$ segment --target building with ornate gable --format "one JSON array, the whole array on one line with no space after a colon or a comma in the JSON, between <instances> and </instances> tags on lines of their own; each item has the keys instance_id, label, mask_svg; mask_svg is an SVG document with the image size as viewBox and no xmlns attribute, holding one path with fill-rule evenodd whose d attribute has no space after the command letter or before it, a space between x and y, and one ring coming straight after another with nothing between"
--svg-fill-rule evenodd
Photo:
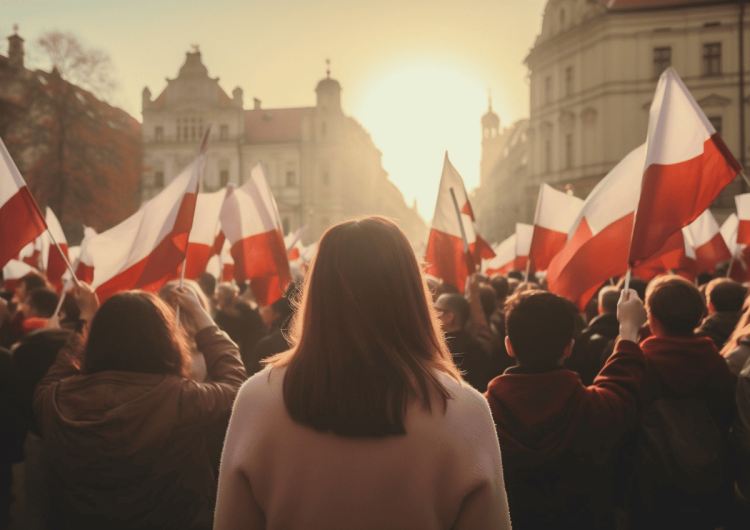
<instances>
[{"instance_id":1,"label":"building with ornate gable","mask_svg":"<svg viewBox=\"0 0 750 530\"><path fill-rule=\"evenodd\" d=\"M285 234L304 226L309 226L302 240L307 244L318 239L326 228L341 220L367 214L380 214L396 219L415 247L426 239L427 227L414 206L409 207L382 167L381 154L366 131L355 119L344 114L341 104L341 86L329 73L316 87L316 105L312 107L265 109L256 98L251 109L245 109L242 88L234 88L231 98L220 86L218 78L211 78L197 49L186 54L186 59L176 78L167 80L167 86L154 100L148 87L143 89L142 108L143 115L142 136L144 168L141 180L142 199L146 200L154 196L194 158L206 127L212 123L209 152L204 175L204 190L211 191L231 184L242 185L255 164L262 162L278 206Z\"/></svg>"}]
</instances>

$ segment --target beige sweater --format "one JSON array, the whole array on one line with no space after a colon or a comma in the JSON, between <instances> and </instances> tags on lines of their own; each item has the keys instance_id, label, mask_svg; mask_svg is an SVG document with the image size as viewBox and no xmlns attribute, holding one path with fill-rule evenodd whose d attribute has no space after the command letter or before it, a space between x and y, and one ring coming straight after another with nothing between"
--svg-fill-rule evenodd
<instances>
[{"instance_id":1,"label":"beige sweater","mask_svg":"<svg viewBox=\"0 0 750 530\"><path fill-rule=\"evenodd\" d=\"M282 394L283 369L265 369L248 380L241 389L235 402L222 457L214 529L227 529L410 529L507 529L511 526L504 484L500 451L493 422L487 402L477 391L442 374L441 379L453 396L444 415L441 405L434 405L432 414L415 401L408 406L405 421L406 435L377 439L353 439L320 432L293 422L284 405Z\"/></svg>"}]
</instances>

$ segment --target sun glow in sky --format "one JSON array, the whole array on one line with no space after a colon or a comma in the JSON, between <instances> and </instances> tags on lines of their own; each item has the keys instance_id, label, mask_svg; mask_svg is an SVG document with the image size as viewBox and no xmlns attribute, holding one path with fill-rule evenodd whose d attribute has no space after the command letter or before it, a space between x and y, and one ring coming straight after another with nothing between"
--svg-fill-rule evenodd
<instances>
[{"instance_id":1,"label":"sun glow in sky","mask_svg":"<svg viewBox=\"0 0 750 530\"><path fill-rule=\"evenodd\" d=\"M27 66L49 68L33 50L33 42L42 32L54 29L73 32L88 46L100 48L110 55L121 87L113 102L141 121L141 90L147 85L156 97L165 86L164 77L174 78L192 44L199 43L204 63L228 94L238 85L244 89L246 109L257 96L266 108L314 106L314 87L325 74L325 59L331 59L331 75L341 83L343 110L364 125L383 154L383 166L409 203L417 198L419 211L428 222L433 213L445 150L470 190L478 184L481 140L480 118L487 109L487 88L492 88L494 109L504 126L528 115L528 89L524 59L541 27L541 16L547 0L361 0L275 0L271 2L175 0L0 0L0 53L7 54L7 40L15 22L20 26L19 34L26 39Z\"/></svg>"}]
</instances>

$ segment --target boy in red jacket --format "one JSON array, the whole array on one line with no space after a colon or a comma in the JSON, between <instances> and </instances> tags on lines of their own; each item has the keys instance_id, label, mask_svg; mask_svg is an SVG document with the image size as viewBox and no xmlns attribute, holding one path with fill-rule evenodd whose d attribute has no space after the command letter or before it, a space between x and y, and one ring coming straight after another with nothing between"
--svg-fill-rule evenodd
<instances>
[{"instance_id":1,"label":"boy in red jacket","mask_svg":"<svg viewBox=\"0 0 750 530\"><path fill-rule=\"evenodd\" d=\"M611 528L615 525L611 483L613 455L625 432L634 425L638 415L641 385L646 371L645 359L636 341L639 329L646 319L645 309L634 290L621 293L618 309L620 336L612 356L590 387L584 387L577 373L563 368L563 360L570 355L573 344L574 316L569 303L554 294L542 291L526 291L513 296L506 305L507 353L516 358L517 364L490 382L486 395L494 417L502 453L506 490L514 529L577 528Z\"/></svg>"}]
</instances>

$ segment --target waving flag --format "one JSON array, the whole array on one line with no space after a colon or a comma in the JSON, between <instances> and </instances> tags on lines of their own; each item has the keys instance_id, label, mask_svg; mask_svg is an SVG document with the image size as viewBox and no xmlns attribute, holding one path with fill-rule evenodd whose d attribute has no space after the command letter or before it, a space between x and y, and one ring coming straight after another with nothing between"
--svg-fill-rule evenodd
<instances>
[{"instance_id":1,"label":"waving flag","mask_svg":"<svg viewBox=\"0 0 750 530\"><path fill-rule=\"evenodd\" d=\"M531 247L534 230L534 226L532 225L520 223L516 223L516 242L514 266L515 270L524 271L529 263L529 255ZM533 268L529 270L533 273Z\"/></svg>"},{"instance_id":2,"label":"waving flag","mask_svg":"<svg viewBox=\"0 0 750 530\"><path fill-rule=\"evenodd\" d=\"M82 250L81 263L92 262L88 265L94 269L92 285L102 301L122 290L139 289L156 292L172 275L184 259L188 244L188 236L191 231L199 184L205 162L205 141L204 147L198 157L186 168L158 195L144 204L139 211L118 225L90 239ZM77 274L82 274L80 266Z\"/></svg>"},{"instance_id":3,"label":"waving flag","mask_svg":"<svg viewBox=\"0 0 750 530\"><path fill-rule=\"evenodd\" d=\"M424 259L428 264L426 272L463 291L467 277L483 259L490 259L495 256L493 250L476 232L474 215L462 179L450 162L446 152L436 205ZM462 225L469 248L468 256L465 251L462 236ZM461 223L456 208L456 202L460 211Z\"/></svg>"},{"instance_id":4,"label":"waving flag","mask_svg":"<svg viewBox=\"0 0 750 530\"><path fill-rule=\"evenodd\" d=\"M738 221L737 236L737 241L741 244L750 245L750 193L735 196L735 200L736 204Z\"/></svg>"},{"instance_id":5,"label":"waving flag","mask_svg":"<svg viewBox=\"0 0 750 530\"><path fill-rule=\"evenodd\" d=\"M16 260L9 260L2 269L5 290L12 292L15 290L18 280L27 275L33 273L38 273L39 271L35 268L22 261Z\"/></svg>"},{"instance_id":6,"label":"waving flag","mask_svg":"<svg viewBox=\"0 0 750 530\"><path fill-rule=\"evenodd\" d=\"M251 170L250 178L240 187L231 192L225 200L220 213L221 228L231 246L231 254L234 261L234 276L237 281L242 282L250 279L254 295L260 305L269 305L283 296L286 288L291 280L290 269L276 202L268 185L263 165L259 163Z\"/></svg>"},{"instance_id":7,"label":"waving flag","mask_svg":"<svg viewBox=\"0 0 750 530\"><path fill-rule=\"evenodd\" d=\"M192 227L189 237L185 263L186 262L185 279L196 279L205 272L208 262L213 255L217 255L221 251L224 241L224 236L220 229L219 215L224 199L233 189L230 184L227 188L211 193L198 193ZM178 277L181 271L181 265L173 276Z\"/></svg>"},{"instance_id":8,"label":"waving flag","mask_svg":"<svg viewBox=\"0 0 750 530\"><path fill-rule=\"evenodd\" d=\"M720 192L741 172L741 168L687 89L673 68L667 68L660 78L650 112L647 147L639 202L635 219L628 261L631 265L650 257L659 250L670 236L692 222L707 209Z\"/></svg>"},{"instance_id":9,"label":"waving flag","mask_svg":"<svg viewBox=\"0 0 750 530\"><path fill-rule=\"evenodd\" d=\"M1 139L0 140L0 268L15 257L28 244L33 242L46 228L46 223L35 201Z\"/></svg>"},{"instance_id":10,"label":"waving flag","mask_svg":"<svg viewBox=\"0 0 750 530\"><path fill-rule=\"evenodd\" d=\"M46 223L55 240L59 244L59 249L54 243L51 238L47 238L44 251L47 256L46 263L46 274L49 281L60 290L62 287L62 276L67 270L66 262L69 258L67 240L60 224L57 218L51 209L47 206L46 213Z\"/></svg>"},{"instance_id":11,"label":"waving flag","mask_svg":"<svg viewBox=\"0 0 750 530\"><path fill-rule=\"evenodd\" d=\"M495 253L495 257L488 260L484 261L484 272L488 277L497 274L505 274L514 268L516 247L516 235L515 233L493 247Z\"/></svg>"},{"instance_id":12,"label":"waving flag","mask_svg":"<svg viewBox=\"0 0 750 530\"><path fill-rule=\"evenodd\" d=\"M696 275L705 272L713 273L718 263L732 259L732 255L720 231L720 227L709 210L705 210L700 216L687 227L684 230L692 248L694 249L696 258Z\"/></svg>"},{"instance_id":13,"label":"waving flag","mask_svg":"<svg viewBox=\"0 0 750 530\"><path fill-rule=\"evenodd\" d=\"M696 255L685 227L671 236L659 252L641 264L633 268L633 275L648 281L661 274L667 274L674 273L682 276L692 281L696 275Z\"/></svg>"},{"instance_id":14,"label":"waving flag","mask_svg":"<svg viewBox=\"0 0 750 530\"><path fill-rule=\"evenodd\" d=\"M537 271L546 271L552 259L563 247L567 240L568 233L579 214L584 201L576 197L557 190L546 184L542 184L540 188L533 228L533 236L530 244L529 257L533 269Z\"/></svg>"},{"instance_id":15,"label":"waving flag","mask_svg":"<svg viewBox=\"0 0 750 530\"><path fill-rule=\"evenodd\" d=\"M635 209L638 205L640 185L646 152L646 143L630 153L604 177L588 196L568 236L568 243L552 260L547 272L547 280L550 291L576 303L582 309L600 286L610 278L623 275L628 268L628 253Z\"/></svg>"}]
</instances>

